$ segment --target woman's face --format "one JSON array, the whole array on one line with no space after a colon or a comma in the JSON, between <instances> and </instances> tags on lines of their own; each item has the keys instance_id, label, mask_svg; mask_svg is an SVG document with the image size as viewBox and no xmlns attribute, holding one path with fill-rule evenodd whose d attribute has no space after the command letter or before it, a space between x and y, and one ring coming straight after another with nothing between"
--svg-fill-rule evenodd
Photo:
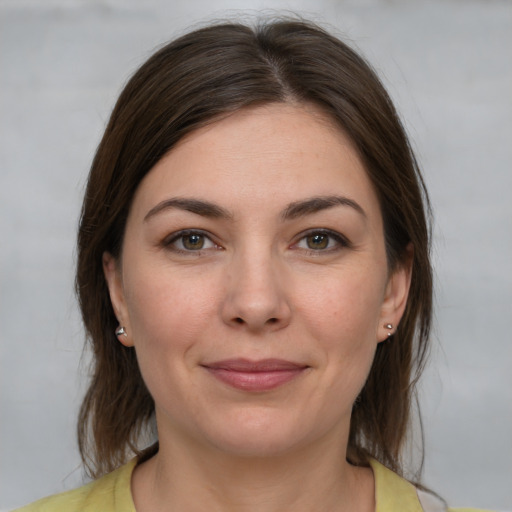
<instances>
[{"instance_id":1,"label":"woman's face","mask_svg":"<svg viewBox=\"0 0 512 512\"><path fill-rule=\"evenodd\" d=\"M346 446L352 405L367 378L377 344L388 337L385 324L397 324L405 305L410 275L405 269L388 276L382 220L377 197L356 152L346 136L313 107L274 104L242 111L190 134L154 167L139 185L128 218L120 263L105 253L104 266L116 315L129 334L119 340L135 347L142 374L155 403L160 442L173 438L241 455L273 455L331 439Z\"/></svg>"}]
</instances>

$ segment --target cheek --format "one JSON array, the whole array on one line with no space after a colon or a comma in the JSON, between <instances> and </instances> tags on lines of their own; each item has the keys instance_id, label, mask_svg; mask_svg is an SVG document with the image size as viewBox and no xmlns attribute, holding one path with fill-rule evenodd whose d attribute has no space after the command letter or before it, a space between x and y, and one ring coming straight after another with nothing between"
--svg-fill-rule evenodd
<instances>
[{"instance_id":1,"label":"cheek","mask_svg":"<svg viewBox=\"0 0 512 512\"><path fill-rule=\"evenodd\" d=\"M304 290L298 295L302 297L301 304L302 315L306 320L313 332L318 332L320 339L330 339L345 340L355 347L364 342L375 343L381 307L384 284L381 280L364 273L358 277L357 272L348 272L343 275L332 277L323 283L318 283L313 292L309 290Z\"/></svg>"},{"instance_id":2,"label":"cheek","mask_svg":"<svg viewBox=\"0 0 512 512\"><path fill-rule=\"evenodd\" d=\"M193 357L195 344L211 321L212 307L214 301L205 282L199 283L195 280L184 280L163 272L139 272L136 278L126 283L127 303L133 337L141 369L144 373L145 367L157 368L167 366L176 367L187 358Z\"/></svg>"},{"instance_id":3,"label":"cheek","mask_svg":"<svg viewBox=\"0 0 512 512\"><path fill-rule=\"evenodd\" d=\"M328 393L335 401L343 397L349 405L356 398L365 382L373 361L377 344L377 329L380 316L381 298L380 290L384 285L380 279L364 274L360 278L353 272L325 284L317 293L306 295L304 290L302 306L303 329L314 339L319 350L319 364L325 371L325 380L320 392Z\"/></svg>"},{"instance_id":4,"label":"cheek","mask_svg":"<svg viewBox=\"0 0 512 512\"><path fill-rule=\"evenodd\" d=\"M202 334L211 322L211 313L207 311L212 302L209 295L193 286L193 282L184 282L177 279L163 278L161 272L142 276L130 284L127 303L137 358L141 373L149 392L157 405L157 410L164 410L173 417L174 422L180 417L179 411L196 407L197 382L190 378L200 355ZM156 279L154 275L161 275L160 279Z\"/></svg>"}]
</instances>

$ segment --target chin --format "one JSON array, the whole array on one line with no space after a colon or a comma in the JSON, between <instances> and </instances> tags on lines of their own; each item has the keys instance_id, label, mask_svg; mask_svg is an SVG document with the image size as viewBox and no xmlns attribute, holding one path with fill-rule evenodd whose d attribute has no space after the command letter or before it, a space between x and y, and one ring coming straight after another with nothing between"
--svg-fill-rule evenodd
<instances>
[{"instance_id":1,"label":"chin","mask_svg":"<svg viewBox=\"0 0 512 512\"><path fill-rule=\"evenodd\" d=\"M282 414L271 414L267 411L253 410L239 412L234 420L220 424L211 423L207 432L203 432L204 437L208 440L209 444L224 453L234 456L256 458L275 457L289 453L306 445L316 437L314 432L309 431L305 422L292 418L287 418Z\"/></svg>"}]
</instances>

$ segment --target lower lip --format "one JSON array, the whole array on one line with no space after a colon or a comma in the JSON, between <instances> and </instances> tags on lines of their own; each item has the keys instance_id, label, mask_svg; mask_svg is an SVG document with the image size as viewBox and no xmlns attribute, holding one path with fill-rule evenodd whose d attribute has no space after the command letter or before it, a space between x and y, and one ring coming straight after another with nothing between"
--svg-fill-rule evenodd
<instances>
[{"instance_id":1,"label":"lower lip","mask_svg":"<svg viewBox=\"0 0 512 512\"><path fill-rule=\"evenodd\" d=\"M301 375L305 368L254 372L247 372L230 370L219 368L205 368L216 378L234 388L246 391L261 392L274 389L287 383Z\"/></svg>"}]
</instances>

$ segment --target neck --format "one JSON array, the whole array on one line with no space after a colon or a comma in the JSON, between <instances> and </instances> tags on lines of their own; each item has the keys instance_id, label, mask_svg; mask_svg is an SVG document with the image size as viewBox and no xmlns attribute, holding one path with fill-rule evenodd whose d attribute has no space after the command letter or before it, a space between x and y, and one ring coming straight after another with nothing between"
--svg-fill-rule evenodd
<instances>
[{"instance_id":1,"label":"neck","mask_svg":"<svg viewBox=\"0 0 512 512\"><path fill-rule=\"evenodd\" d=\"M335 443L326 438L319 443L286 453L268 457L253 457L228 454L215 449L195 446L192 450L190 444L160 441L160 450L153 458L137 467L132 480L132 490L137 511L143 512L147 510L160 512L178 510L187 511L236 512L273 512L291 510L295 512L370 511L374 510L373 474L369 468L356 468L346 462L344 446Z\"/></svg>"}]
</instances>

